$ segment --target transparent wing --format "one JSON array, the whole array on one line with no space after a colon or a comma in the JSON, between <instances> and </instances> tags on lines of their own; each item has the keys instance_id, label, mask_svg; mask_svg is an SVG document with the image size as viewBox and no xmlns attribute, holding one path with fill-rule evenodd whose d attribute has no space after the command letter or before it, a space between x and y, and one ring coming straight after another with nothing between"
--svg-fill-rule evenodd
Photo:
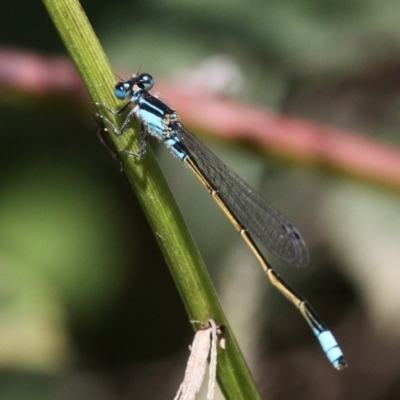
<instances>
[{"instance_id":1,"label":"transparent wing","mask_svg":"<svg viewBox=\"0 0 400 400\"><path fill-rule=\"evenodd\" d=\"M207 179L218 192L228 207L247 231L273 254L290 265L297 266L306 266L309 262L309 255L306 244L298 230L291 224L289 220L265 199L255 191L236 174L219 160L211 151L185 129L182 125L178 123L178 134L191 157L196 163Z\"/></svg>"}]
</instances>

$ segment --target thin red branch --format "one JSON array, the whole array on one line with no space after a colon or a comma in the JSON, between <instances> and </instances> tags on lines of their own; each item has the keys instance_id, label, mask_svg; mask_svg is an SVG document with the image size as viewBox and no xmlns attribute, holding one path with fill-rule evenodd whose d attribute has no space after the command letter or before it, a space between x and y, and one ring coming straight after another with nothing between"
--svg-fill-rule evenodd
<instances>
[{"instance_id":1,"label":"thin red branch","mask_svg":"<svg viewBox=\"0 0 400 400\"><path fill-rule=\"evenodd\" d=\"M179 110L179 114L186 124L231 140L243 141L254 143L260 151L270 152L303 162L325 167L361 178L400 188L400 149L368 138L357 132L345 130L320 124L297 117L280 115L270 111L234 101L201 96L197 93L189 92L183 88L167 86L161 92L173 107Z\"/></svg>"},{"instance_id":2,"label":"thin red branch","mask_svg":"<svg viewBox=\"0 0 400 400\"><path fill-rule=\"evenodd\" d=\"M157 83L156 91L160 90L163 96L178 112L187 125L228 139L253 143L258 149L286 157L290 159L321 166L363 179L373 181L400 189L400 149L370 139L359 133L326 126L299 118L279 115L270 111L234 101L216 98L204 93L195 92L176 85L161 85ZM40 56L35 53L31 53L7 49L0 49L0 93L21 93L38 97L67 96L81 102L88 99L85 89L73 65L66 58Z\"/></svg>"}]
</instances>

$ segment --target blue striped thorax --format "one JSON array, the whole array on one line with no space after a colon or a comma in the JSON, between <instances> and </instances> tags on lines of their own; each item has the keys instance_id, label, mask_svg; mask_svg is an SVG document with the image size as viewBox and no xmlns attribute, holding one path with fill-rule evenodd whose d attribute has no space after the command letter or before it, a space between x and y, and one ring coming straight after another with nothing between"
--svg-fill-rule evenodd
<instances>
[{"instance_id":1,"label":"blue striped thorax","mask_svg":"<svg viewBox=\"0 0 400 400\"><path fill-rule=\"evenodd\" d=\"M185 147L183 146L179 137L179 133L181 126L176 112L162 101L148 92L154 85L154 79L148 74L141 74L128 80L117 83L114 91L117 98L123 100L130 98L130 102L134 105L133 110L138 119L142 122L151 134L156 137L167 145L179 159L183 160L187 153Z\"/></svg>"}]
</instances>

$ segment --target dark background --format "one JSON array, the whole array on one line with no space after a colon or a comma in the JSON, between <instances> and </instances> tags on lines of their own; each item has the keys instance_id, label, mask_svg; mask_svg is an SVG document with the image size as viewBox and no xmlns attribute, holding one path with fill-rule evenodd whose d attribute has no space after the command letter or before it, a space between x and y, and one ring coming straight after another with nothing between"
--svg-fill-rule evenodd
<instances>
[{"instance_id":1,"label":"dark background","mask_svg":"<svg viewBox=\"0 0 400 400\"><path fill-rule=\"evenodd\" d=\"M99 143L89 104L79 109L62 98L50 102L3 90L0 94L0 399L172 399L182 379L193 331L154 237L123 173ZM254 148L213 140L209 135L205 140L222 159L289 217L304 234L311 252L311 266L301 270L274 263L285 278L311 302L336 335L348 360L349 369L338 373L329 365L307 325L292 305L271 287L258 265L229 222L194 177L168 151L154 143L160 161L200 249L263 398L276 399L398 399L400 395L400 297L399 282L400 203L396 191L320 168L266 157ZM149 72L160 82L195 79L207 83L210 63L222 77L233 71L234 81L223 89L224 95L258 106L359 132L394 147L399 144L400 7L396 1L343 1L325 0L209 2L173 1L95 1L81 1L117 73ZM3 1L0 7L0 46L45 56L68 56L41 2Z\"/></svg>"}]
</instances>

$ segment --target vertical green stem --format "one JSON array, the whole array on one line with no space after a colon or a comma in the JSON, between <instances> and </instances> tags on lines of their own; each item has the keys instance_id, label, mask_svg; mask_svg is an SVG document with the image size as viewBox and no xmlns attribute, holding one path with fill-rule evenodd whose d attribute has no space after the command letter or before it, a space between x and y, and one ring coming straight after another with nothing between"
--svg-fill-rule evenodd
<instances>
[{"instance_id":1,"label":"vertical green stem","mask_svg":"<svg viewBox=\"0 0 400 400\"><path fill-rule=\"evenodd\" d=\"M206 321L211 318L228 327L229 333L225 350L220 350L218 358L218 382L227 399L242 399L251 400L260 398L239 347L226 319L214 288L196 247L150 148L149 147L145 159L139 161L131 157L124 156L125 171L140 201L161 248L191 320ZM104 103L113 108L118 108L111 89L115 83L113 74L98 40L78 1L74 0L42 0L75 64L94 102ZM139 140L137 131L131 129L120 138L114 138L117 148L129 148L137 152ZM122 118L112 118L115 123L120 126L123 120Z\"/></svg>"}]
</instances>

